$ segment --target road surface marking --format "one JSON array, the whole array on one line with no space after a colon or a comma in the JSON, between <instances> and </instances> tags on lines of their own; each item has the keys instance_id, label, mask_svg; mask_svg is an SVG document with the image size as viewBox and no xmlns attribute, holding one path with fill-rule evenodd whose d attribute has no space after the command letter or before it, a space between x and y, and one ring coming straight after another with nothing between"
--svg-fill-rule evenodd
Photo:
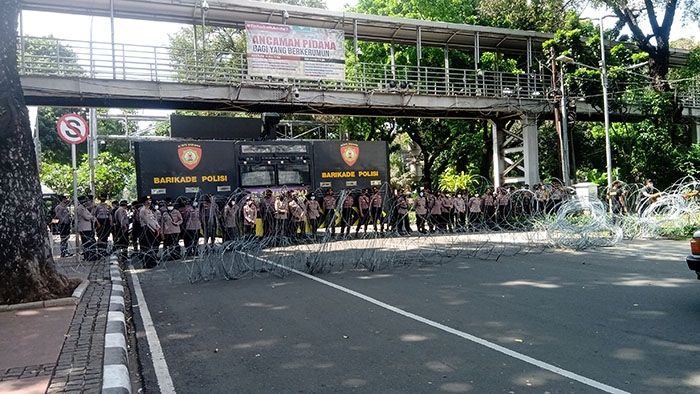
<instances>
[{"instance_id":1,"label":"road surface marking","mask_svg":"<svg viewBox=\"0 0 700 394\"><path fill-rule=\"evenodd\" d=\"M154 326L138 277L133 266L130 266L130 272L139 307L140 314L143 322L154 368L159 388L162 394L176 394L175 390L157 333Z\"/></svg>"},{"instance_id":2,"label":"road surface marking","mask_svg":"<svg viewBox=\"0 0 700 394\"><path fill-rule=\"evenodd\" d=\"M350 289L314 276L260 257L255 256L242 252L236 252L266 263L320 283L361 299L398 314L478 344L540 368L579 382L605 392L617 394L629 394L629 392L616 388L553 365L536 359L481 338L475 336L428 319L383 302L371 297Z\"/></svg>"}]
</instances>

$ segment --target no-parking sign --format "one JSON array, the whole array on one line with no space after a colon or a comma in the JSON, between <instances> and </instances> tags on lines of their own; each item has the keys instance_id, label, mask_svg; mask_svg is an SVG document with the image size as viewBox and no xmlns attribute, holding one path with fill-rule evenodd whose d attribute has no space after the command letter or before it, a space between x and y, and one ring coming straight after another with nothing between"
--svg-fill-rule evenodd
<instances>
[{"instance_id":1,"label":"no-parking sign","mask_svg":"<svg viewBox=\"0 0 700 394\"><path fill-rule=\"evenodd\" d=\"M76 145L85 141L89 134L89 127L87 121L79 115L74 113L70 113L62 116L57 123L57 132L59 137L66 143Z\"/></svg>"}]
</instances>

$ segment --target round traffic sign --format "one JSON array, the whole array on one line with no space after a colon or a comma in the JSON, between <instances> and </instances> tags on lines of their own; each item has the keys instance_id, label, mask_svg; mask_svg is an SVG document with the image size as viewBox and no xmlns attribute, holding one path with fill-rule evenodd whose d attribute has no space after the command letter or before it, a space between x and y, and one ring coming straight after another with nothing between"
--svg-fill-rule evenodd
<instances>
[{"instance_id":1,"label":"round traffic sign","mask_svg":"<svg viewBox=\"0 0 700 394\"><path fill-rule=\"evenodd\" d=\"M57 123L57 129L58 135L65 143L77 145L85 141L89 134L89 127L87 121L79 115L74 113L70 113L62 116Z\"/></svg>"}]
</instances>

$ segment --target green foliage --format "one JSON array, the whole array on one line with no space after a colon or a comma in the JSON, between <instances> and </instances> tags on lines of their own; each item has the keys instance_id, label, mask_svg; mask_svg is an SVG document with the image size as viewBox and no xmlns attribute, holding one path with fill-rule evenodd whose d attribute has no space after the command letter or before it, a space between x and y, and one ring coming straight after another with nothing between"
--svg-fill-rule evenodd
<instances>
[{"instance_id":1,"label":"green foliage","mask_svg":"<svg viewBox=\"0 0 700 394\"><path fill-rule=\"evenodd\" d=\"M69 195L72 193L72 168L68 165L56 162L45 162L41 164L40 171L40 177L41 183L51 188L55 193Z\"/></svg>"},{"instance_id":2,"label":"green foliage","mask_svg":"<svg viewBox=\"0 0 700 394\"><path fill-rule=\"evenodd\" d=\"M34 74L43 74L50 73L55 75L78 76L84 74L84 70L80 67L76 53L68 46L62 44L51 36L39 38L29 37L24 39L24 56L19 56L20 67L23 67L25 73Z\"/></svg>"},{"instance_id":3,"label":"green foliage","mask_svg":"<svg viewBox=\"0 0 700 394\"><path fill-rule=\"evenodd\" d=\"M576 174L577 180L581 182L585 181L594 183L599 186L607 186L607 171L595 168L589 169L583 168L579 168ZM619 178L619 168L614 168L612 172L612 176L614 180Z\"/></svg>"},{"instance_id":4,"label":"green foliage","mask_svg":"<svg viewBox=\"0 0 700 394\"><path fill-rule=\"evenodd\" d=\"M439 190L454 193L461 191L469 191L470 193L474 191L479 182L477 175L472 172L466 173L463 171L457 173L454 168L450 167L439 177Z\"/></svg>"},{"instance_id":5,"label":"green foliage","mask_svg":"<svg viewBox=\"0 0 700 394\"><path fill-rule=\"evenodd\" d=\"M659 236L665 237L671 239L680 240L692 238L694 232L700 228L700 216L696 213L686 213L671 221L670 220L662 223L657 230Z\"/></svg>"},{"instance_id":6,"label":"green foliage","mask_svg":"<svg viewBox=\"0 0 700 394\"><path fill-rule=\"evenodd\" d=\"M98 195L106 192L111 198L135 198L135 167L131 161L124 160L108 152L100 152L96 161L95 174L95 188ZM72 182L72 168L68 165L55 162L46 162L41 165L40 174L41 182L60 194L72 195L73 191ZM89 188L89 166L86 154L84 155L77 171L78 181L78 192L82 193Z\"/></svg>"}]
</instances>

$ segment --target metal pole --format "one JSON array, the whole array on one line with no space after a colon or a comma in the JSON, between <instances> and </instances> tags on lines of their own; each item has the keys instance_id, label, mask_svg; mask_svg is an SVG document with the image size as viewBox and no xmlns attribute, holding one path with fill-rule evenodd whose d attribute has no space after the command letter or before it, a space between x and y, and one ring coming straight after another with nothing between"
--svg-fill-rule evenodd
<instances>
[{"instance_id":1,"label":"metal pole","mask_svg":"<svg viewBox=\"0 0 700 394\"><path fill-rule=\"evenodd\" d=\"M77 190L78 186L77 177L77 160L76 145L71 143L72 172L73 182L73 195L74 217L77 211L78 201L78 194ZM75 221L74 220L73 230L75 238L76 251L75 255L76 257L76 261L78 261L79 257L78 249L80 240L78 232L77 223L77 217Z\"/></svg>"},{"instance_id":2,"label":"metal pole","mask_svg":"<svg viewBox=\"0 0 700 394\"><path fill-rule=\"evenodd\" d=\"M89 108L89 118L90 126L88 143L89 161L89 171L90 189L93 196L96 195L95 184L95 165L97 154L98 154L97 149L98 149L96 136L97 132L96 108Z\"/></svg>"},{"instance_id":3,"label":"metal pole","mask_svg":"<svg viewBox=\"0 0 700 394\"><path fill-rule=\"evenodd\" d=\"M194 63L195 71L195 78L198 79L199 72L198 67L199 63L198 56L198 46L197 41L198 43L197 27L194 23L193 26L193 35L194 33L193 42Z\"/></svg>"},{"instance_id":4,"label":"metal pole","mask_svg":"<svg viewBox=\"0 0 700 394\"><path fill-rule=\"evenodd\" d=\"M19 17L19 21L20 43L20 68L23 72L24 70L24 64L25 44L23 28L23 12L24 11L20 10Z\"/></svg>"},{"instance_id":5,"label":"metal pole","mask_svg":"<svg viewBox=\"0 0 700 394\"><path fill-rule=\"evenodd\" d=\"M205 25L206 11L203 5L202 8L202 52L204 56L206 49L206 34Z\"/></svg>"},{"instance_id":6,"label":"metal pole","mask_svg":"<svg viewBox=\"0 0 700 394\"><path fill-rule=\"evenodd\" d=\"M557 132L559 138L560 148L560 158L562 174L562 180L568 179L567 170L568 167L566 163L567 157L565 154L565 149L563 127L563 123L561 111L559 107L554 106L554 114L555 124ZM550 52L552 73L552 91L556 90L557 63L554 57L554 52L553 48Z\"/></svg>"},{"instance_id":7,"label":"metal pole","mask_svg":"<svg viewBox=\"0 0 700 394\"><path fill-rule=\"evenodd\" d=\"M416 88L420 91L421 76L421 71L420 66L421 68L422 52L422 30L421 26L418 26L417 31L416 44L417 54L417 84Z\"/></svg>"},{"instance_id":8,"label":"metal pole","mask_svg":"<svg viewBox=\"0 0 700 394\"><path fill-rule=\"evenodd\" d=\"M353 29L354 49L355 55L359 62L359 53L358 32L358 28L357 19L353 20Z\"/></svg>"},{"instance_id":9,"label":"metal pole","mask_svg":"<svg viewBox=\"0 0 700 394\"><path fill-rule=\"evenodd\" d=\"M607 183L608 193L612 188L612 158L610 134L609 104L608 99L608 83L606 63L605 52L603 21L604 18L600 18L600 38L601 60L601 79L603 91L604 116L605 132L606 154Z\"/></svg>"},{"instance_id":10,"label":"metal pole","mask_svg":"<svg viewBox=\"0 0 700 394\"><path fill-rule=\"evenodd\" d=\"M449 47L445 45L444 50L444 65L445 71L444 69L445 85L445 93L449 95L450 85L449 60Z\"/></svg>"},{"instance_id":11,"label":"metal pole","mask_svg":"<svg viewBox=\"0 0 700 394\"><path fill-rule=\"evenodd\" d=\"M111 39L111 53L112 59L113 79L117 80L116 79L116 65L115 42L115 38L114 15L114 0L110 0L110 17Z\"/></svg>"},{"instance_id":12,"label":"metal pole","mask_svg":"<svg viewBox=\"0 0 700 394\"><path fill-rule=\"evenodd\" d=\"M563 181L566 186L571 186L570 171L570 163L568 129L568 121L566 99L564 80L564 73L563 68L560 72L561 106L561 123L562 145L562 151Z\"/></svg>"},{"instance_id":13,"label":"metal pole","mask_svg":"<svg viewBox=\"0 0 700 394\"><path fill-rule=\"evenodd\" d=\"M393 42L390 46L390 58L391 66L392 80L396 80L396 73L395 56L395 52Z\"/></svg>"}]
</instances>

